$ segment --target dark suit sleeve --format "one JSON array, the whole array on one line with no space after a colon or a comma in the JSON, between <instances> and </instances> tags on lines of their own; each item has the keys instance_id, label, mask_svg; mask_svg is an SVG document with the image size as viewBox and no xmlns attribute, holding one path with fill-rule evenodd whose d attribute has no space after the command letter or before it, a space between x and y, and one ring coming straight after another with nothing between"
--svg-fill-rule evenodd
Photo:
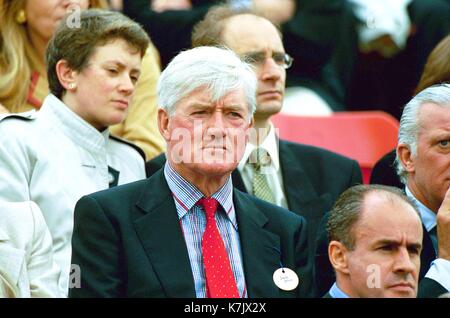
<instances>
[{"instance_id":1,"label":"dark suit sleeve","mask_svg":"<svg viewBox=\"0 0 450 318\"><path fill-rule=\"evenodd\" d=\"M89 196L85 196L79 200L75 208L74 219L74 230L72 240L72 264L76 264L80 267L81 279L81 288L73 288L69 290L69 297L79 298L80 297L121 297L121 277L123 277L121 272L119 258L119 247L121 244L114 228L104 213L103 209L95 199Z\"/></svg>"},{"instance_id":2,"label":"dark suit sleeve","mask_svg":"<svg viewBox=\"0 0 450 318\"><path fill-rule=\"evenodd\" d=\"M443 294L448 292L444 287L434 280L428 278L424 278L419 282L418 298L436 298Z\"/></svg>"},{"instance_id":3,"label":"dark suit sleeve","mask_svg":"<svg viewBox=\"0 0 450 318\"><path fill-rule=\"evenodd\" d=\"M314 277L312 269L313 265L308 256L309 255L308 244L308 234L307 224L304 218L302 218L300 224L297 229L294 235L295 243L295 259L296 271L299 278L299 284L300 286L298 292L298 297L315 297L316 293L314 281Z\"/></svg>"}]
</instances>

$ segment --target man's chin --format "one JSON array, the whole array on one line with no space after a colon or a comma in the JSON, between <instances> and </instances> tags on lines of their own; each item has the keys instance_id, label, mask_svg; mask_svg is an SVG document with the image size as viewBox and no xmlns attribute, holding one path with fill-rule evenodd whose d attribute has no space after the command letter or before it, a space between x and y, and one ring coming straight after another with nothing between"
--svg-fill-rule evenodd
<instances>
[{"instance_id":1,"label":"man's chin","mask_svg":"<svg viewBox=\"0 0 450 318\"><path fill-rule=\"evenodd\" d=\"M211 162L207 163L208 162L205 162L198 164L198 170L202 172L202 174L208 176L212 177L223 176L231 174L232 171L237 167L238 163L234 163L216 162L215 163Z\"/></svg>"},{"instance_id":2,"label":"man's chin","mask_svg":"<svg viewBox=\"0 0 450 318\"><path fill-rule=\"evenodd\" d=\"M280 112L282 108L282 101L258 101L257 110L256 108L255 116L259 116L261 115L266 116L270 116L276 114Z\"/></svg>"}]
</instances>

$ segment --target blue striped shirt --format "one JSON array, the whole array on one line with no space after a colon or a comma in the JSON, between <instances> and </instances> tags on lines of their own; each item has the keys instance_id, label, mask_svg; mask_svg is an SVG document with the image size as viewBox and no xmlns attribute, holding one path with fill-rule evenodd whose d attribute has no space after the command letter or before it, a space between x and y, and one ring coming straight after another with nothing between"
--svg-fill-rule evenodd
<instances>
[{"instance_id":1,"label":"blue striped shirt","mask_svg":"<svg viewBox=\"0 0 450 318\"><path fill-rule=\"evenodd\" d=\"M204 196L199 190L180 175L166 162L164 170L165 178L172 193L188 251L192 271L194 279L195 289L197 298L205 298L206 294L205 273L202 258L202 253L201 240L206 227L206 218L202 207L195 204ZM247 297L238 229L232 195L233 190L231 178L230 176L225 184L215 193L211 196L219 202L218 212L215 216L219 231L223 240L230 259L230 265L236 281L238 290L241 297Z\"/></svg>"}]
</instances>

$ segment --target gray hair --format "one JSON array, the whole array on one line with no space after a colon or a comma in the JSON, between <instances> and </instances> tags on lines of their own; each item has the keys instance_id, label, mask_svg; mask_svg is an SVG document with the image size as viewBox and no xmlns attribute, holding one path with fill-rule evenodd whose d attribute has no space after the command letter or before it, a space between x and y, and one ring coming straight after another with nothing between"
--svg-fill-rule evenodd
<instances>
[{"instance_id":1,"label":"gray hair","mask_svg":"<svg viewBox=\"0 0 450 318\"><path fill-rule=\"evenodd\" d=\"M355 238L353 234L355 225L360 219L364 206L365 197L370 193L375 192L385 195L387 199L392 199L397 198L409 204L416 212L418 216L419 213L413 201L408 197L399 189L395 187L374 184L370 185L356 185L343 192L338 198L329 214L327 225L327 232L329 241L339 241L350 250L353 250L355 245Z\"/></svg>"},{"instance_id":2,"label":"gray hair","mask_svg":"<svg viewBox=\"0 0 450 318\"><path fill-rule=\"evenodd\" d=\"M412 156L415 156L417 152L417 143L420 130L420 122L419 113L422 106L427 103L432 103L441 106L450 106L450 84L439 84L428 87L416 95L410 102L406 104L401 117L398 138L398 144L405 144L409 147ZM403 184L407 183L408 172L404 169L399 158L399 154L397 153L395 161L398 176Z\"/></svg>"},{"instance_id":3,"label":"gray hair","mask_svg":"<svg viewBox=\"0 0 450 318\"><path fill-rule=\"evenodd\" d=\"M204 87L208 89L211 93L213 101L217 101L228 93L242 88L245 94L250 118L256 109L256 100L257 78L251 66L243 61L232 51L226 48L210 47L198 47L180 53L172 60L161 74L158 83L158 98L159 106L166 110L170 117L175 111L175 107L178 102L197 88Z\"/></svg>"}]
</instances>

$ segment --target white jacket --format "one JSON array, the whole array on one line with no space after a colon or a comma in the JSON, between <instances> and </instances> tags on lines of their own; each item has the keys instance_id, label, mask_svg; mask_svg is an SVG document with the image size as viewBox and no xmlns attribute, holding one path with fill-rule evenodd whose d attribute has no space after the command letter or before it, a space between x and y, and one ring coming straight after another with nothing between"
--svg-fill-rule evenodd
<instances>
[{"instance_id":1,"label":"white jacket","mask_svg":"<svg viewBox=\"0 0 450 318\"><path fill-rule=\"evenodd\" d=\"M52 236L54 257L62 272L59 284L62 292L67 295L68 289L71 254L71 239L73 227L73 213L76 202L84 195L108 188L113 175L118 174L117 184L123 184L145 178L144 160L138 150L127 143L109 136L108 130L100 132L73 112L54 95L50 95L45 99L41 111L34 111L18 114L9 114L0 119L0 201L35 201L41 209ZM111 174L108 169L115 172Z\"/></svg>"},{"instance_id":2,"label":"white jacket","mask_svg":"<svg viewBox=\"0 0 450 318\"><path fill-rule=\"evenodd\" d=\"M46 224L41 212L36 204L32 202L0 202L0 297L57 297L61 295L58 286L58 280L60 276L60 269L53 260L52 251L52 240Z\"/></svg>"}]
</instances>

